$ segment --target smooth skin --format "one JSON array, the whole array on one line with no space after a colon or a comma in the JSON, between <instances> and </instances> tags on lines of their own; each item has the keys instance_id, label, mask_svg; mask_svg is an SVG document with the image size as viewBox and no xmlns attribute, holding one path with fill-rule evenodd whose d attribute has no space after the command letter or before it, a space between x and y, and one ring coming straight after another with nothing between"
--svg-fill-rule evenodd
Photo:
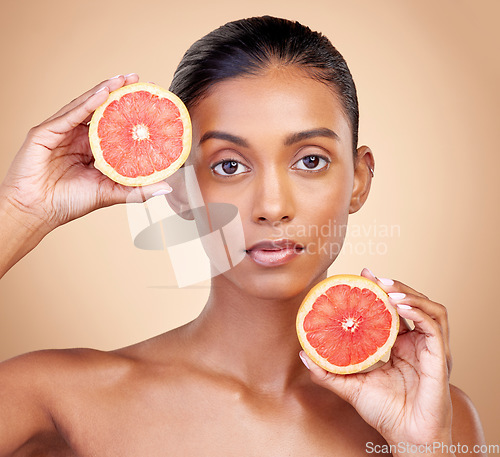
<instances>
[{"instance_id":1,"label":"smooth skin","mask_svg":"<svg viewBox=\"0 0 500 457\"><path fill-rule=\"evenodd\" d=\"M339 103L329 88L296 69L280 68L258 77L239 78L216 84L206 98L191 111L193 126L193 149L191 157L205 202L230 202L239 208L247 247L265 239L291 238L308 248L288 264L270 268L257 265L248 256L234 268L213 278L210 296L200 316L188 324L136 345L109 352L86 349L37 351L0 363L0 457L37 455L70 456L274 456L366 456L367 446L401 443L421 444L425 442L485 444L478 413L466 395L448 382L451 366L446 308L398 281L386 285L364 268L361 274L377 283L388 292L405 293L402 302L412 309L398 309L401 316L415 320L416 330L399 335L390 363L365 375L335 376L327 373L302 354L310 370L299 359L300 346L295 331L295 317L300 303L311 287L326 277L327 269L337 255L349 214L359 210L368 197L374 160L372 150L362 145L354 162L350 128ZM93 169L86 133L88 118L112 90L138 80L137 74L105 81L64 107L58 114L31 130L0 188L0 276L38 244L51 230L95 209L126 201L131 190L115 184ZM137 201L149 198L155 191L169 187L165 182L144 188ZM339 228L328 233L306 233L300 229L328 224ZM168 195L172 207L182 208L182 196ZM305 166L313 155L317 164L313 170ZM334 246L326 254L319 246Z\"/></svg>"}]
</instances>

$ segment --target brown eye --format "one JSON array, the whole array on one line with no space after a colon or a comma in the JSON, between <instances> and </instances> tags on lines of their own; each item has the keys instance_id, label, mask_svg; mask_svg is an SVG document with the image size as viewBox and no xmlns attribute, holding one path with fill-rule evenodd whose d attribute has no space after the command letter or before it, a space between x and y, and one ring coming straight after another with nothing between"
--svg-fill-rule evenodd
<instances>
[{"instance_id":1,"label":"brown eye","mask_svg":"<svg viewBox=\"0 0 500 457\"><path fill-rule=\"evenodd\" d=\"M316 171L320 171L328 168L329 162L328 160L318 155L310 155L304 157L297 162L296 161L295 167L301 170ZM319 168L318 167L319 165L323 165Z\"/></svg>"},{"instance_id":2,"label":"brown eye","mask_svg":"<svg viewBox=\"0 0 500 457\"><path fill-rule=\"evenodd\" d=\"M245 171L245 166L238 161L230 160L223 160L212 167L213 173L223 176L238 175Z\"/></svg>"},{"instance_id":3,"label":"brown eye","mask_svg":"<svg viewBox=\"0 0 500 457\"><path fill-rule=\"evenodd\" d=\"M319 162L319 158L316 156L308 156L303 159L302 158L304 165L308 168L314 168L318 166Z\"/></svg>"}]
</instances>

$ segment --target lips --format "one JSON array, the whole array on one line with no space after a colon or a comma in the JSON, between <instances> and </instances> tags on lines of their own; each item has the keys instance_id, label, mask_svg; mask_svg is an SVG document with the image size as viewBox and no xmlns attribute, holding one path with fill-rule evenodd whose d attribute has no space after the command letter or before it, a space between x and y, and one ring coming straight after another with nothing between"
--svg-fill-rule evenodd
<instances>
[{"instance_id":1,"label":"lips","mask_svg":"<svg viewBox=\"0 0 500 457\"><path fill-rule=\"evenodd\" d=\"M281 239L279 240L265 240L255 244L248 250L246 252L252 260L260 266L271 267L282 265L289 262L301 253L305 249L302 245L292 240L286 239Z\"/></svg>"},{"instance_id":2,"label":"lips","mask_svg":"<svg viewBox=\"0 0 500 457\"><path fill-rule=\"evenodd\" d=\"M274 251L285 249L294 249L299 250L304 249L302 245L292 240L288 239L281 239L277 240L264 240L253 245L247 252L255 250L259 250Z\"/></svg>"}]
</instances>

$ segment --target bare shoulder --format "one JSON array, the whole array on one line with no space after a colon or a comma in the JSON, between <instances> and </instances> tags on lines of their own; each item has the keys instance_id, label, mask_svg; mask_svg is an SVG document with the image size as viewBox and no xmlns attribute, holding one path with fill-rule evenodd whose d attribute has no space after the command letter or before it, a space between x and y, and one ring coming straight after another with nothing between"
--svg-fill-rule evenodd
<instances>
[{"instance_id":1,"label":"bare shoulder","mask_svg":"<svg viewBox=\"0 0 500 457\"><path fill-rule=\"evenodd\" d=\"M42 350L24 354L0 363L0 383L11 383L19 385L25 385L32 392L36 391L45 404L57 403L57 399L63 396L59 394L64 391L64 397L84 394L92 385L92 391L97 392L129 382L136 381L139 374L146 374L156 366L169 363L172 355L177 352L171 350L175 343L175 338L169 338L171 331L167 333L133 345L110 351L105 351L87 348L58 349Z\"/></svg>"},{"instance_id":2,"label":"bare shoulder","mask_svg":"<svg viewBox=\"0 0 500 457\"><path fill-rule=\"evenodd\" d=\"M155 408L162 424L169 418L167 404L171 407L182 404L178 390L183 386L182 379L187 379L190 373L178 368L185 364L186 350L180 350L178 334L171 331L140 343L111 351L103 351L85 348L44 350L23 354L0 363L0 456L21 455L43 455L72 456L76 453L85 453L89 445L88 437L92 435L95 445L110 446L121 437L109 432L109 423L117 424L116 433L127 429L132 433L140 422L147 423L151 418L151 413Z\"/></svg>"},{"instance_id":3,"label":"bare shoulder","mask_svg":"<svg viewBox=\"0 0 500 457\"><path fill-rule=\"evenodd\" d=\"M106 352L93 349L81 348L75 348L73 349L60 349L40 350L20 355L7 360L0 364L0 369L2 372L2 376L9 376L31 379L36 379L42 385L45 381L49 384L57 383L57 379L68 379L65 377L76 374L81 375L95 373L95 369L116 367L122 358L111 352Z\"/></svg>"},{"instance_id":4,"label":"bare shoulder","mask_svg":"<svg viewBox=\"0 0 500 457\"><path fill-rule=\"evenodd\" d=\"M0 456L12 455L18 451L25 452L60 449L59 455L65 455L66 444L61 439L57 421L55 419L59 411L68 410L68 405L62 405L63 399L75 400L84 385L92 385L96 380L96 376L104 377L103 373L120 371L120 364L116 356L110 356L105 353L88 349L73 349L71 350L49 350L37 351L17 356L0 363L0 432Z\"/></svg>"},{"instance_id":5,"label":"bare shoulder","mask_svg":"<svg viewBox=\"0 0 500 457\"><path fill-rule=\"evenodd\" d=\"M34 397L49 410L54 399L63 391L70 393L72 389L87 383L96 383L100 379L109 381L127 370L127 360L116 354L92 349L76 348L74 349L63 349L43 350L27 353L7 360L0 364L0 385L17 385L18 390L24 390L24 394Z\"/></svg>"},{"instance_id":6,"label":"bare shoulder","mask_svg":"<svg viewBox=\"0 0 500 457\"><path fill-rule=\"evenodd\" d=\"M474 444L485 444L485 439L479 415L472 401L464 391L457 387L450 384L450 391L453 409L452 431L454 443L468 444L471 449Z\"/></svg>"}]
</instances>

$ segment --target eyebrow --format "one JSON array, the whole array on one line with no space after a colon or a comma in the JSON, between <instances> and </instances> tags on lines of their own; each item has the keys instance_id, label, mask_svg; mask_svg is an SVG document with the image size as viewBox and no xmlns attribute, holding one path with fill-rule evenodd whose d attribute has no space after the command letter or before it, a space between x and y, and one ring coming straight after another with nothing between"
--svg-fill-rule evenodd
<instances>
[{"instance_id":1,"label":"eyebrow","mask_svg":"<svg viewBox=\"0 0 500 457\"><path fill-rule=\"evenodd\" d=\"M332 130L328 128L319 128L317 129L313 129L299 132L292 134L286 138L284 143L286 147L306 139L317 137L325 137L334 139L340 142L340 136Z\"/></svg>"},{"instance_id":2,"label":"eyebrow","mask_svg":"<svg viewBox=\"0 0 500 457\"><path fill-rule=\"evenodd\" d=\"M284 144L285 146L289 146L306 139L317 137L325 137L334 139L340 142L340 136L332 130L328 128L318 128L294 133L290 135L285 139ZM204 142L210 139L218 139L231 142L242 147L248 148L249 146L248 142L243 138L221 131L213 130L205 133L200 140L198 145L200 145Z\"/></svg>"}]
</instances>

